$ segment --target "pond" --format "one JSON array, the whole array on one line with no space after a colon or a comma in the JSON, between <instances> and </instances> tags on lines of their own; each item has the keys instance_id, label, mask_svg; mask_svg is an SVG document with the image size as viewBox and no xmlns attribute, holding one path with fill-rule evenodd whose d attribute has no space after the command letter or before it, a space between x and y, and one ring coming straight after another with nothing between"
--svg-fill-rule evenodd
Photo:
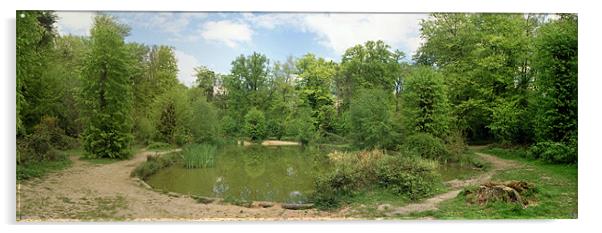
<instances>
[{"instance_id":1,"label":"pond","mask_svg":"<svg viewBox=\"0 0 602 233\"><path fill-rule=\"evenodd\" d=\"M163 169L148 179L147 183L154 188L178 193L199 195L209 197L228 198L228 197L245 200L269 201L299 203L304 203L313 190L314 181L317 176L328 168L328 164L326 156L327 152L315 149L307 149L297 146L226 146L217 150L214 166L209 168L187 169L180 165L176 165Z\"/></svg>"},{"instance_id":2,"label":"pond","mask_svg":"<svg viewBox=\"0 0 602 233\"><path fill-rule=\"evenodd\" d=\"M297 203L305 203L313 191L315 179L320 174L326 172L330 167L326 154L331 150L305 149L299 146L236 146L232 145L219 148L215 157L214 167L206 168L186 169L181 163L161 170L149 178L146 182L154 188L177 193L198 195L207 197L228 198L250 201L267 201ZM454 179L465 179L480 172L467 165L462 165L458 163L447 163L439 166L438 171L441 175L443 181L448 181Z\"/></svg>"}]
</instances>

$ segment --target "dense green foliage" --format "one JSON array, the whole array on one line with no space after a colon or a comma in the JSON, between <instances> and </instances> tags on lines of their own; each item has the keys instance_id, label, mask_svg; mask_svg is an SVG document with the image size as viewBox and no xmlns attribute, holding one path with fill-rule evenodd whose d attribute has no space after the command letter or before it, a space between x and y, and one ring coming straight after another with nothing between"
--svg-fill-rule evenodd
<instances>
[{"instance_id":1,"label":"dense green foliage","mask_svg":"<svg viewBox=\"0 0 602 233\"><path fill-rule=\"evenodd\" d=\"M559 20L543 26L539 31L535 42L536 48L534 67L537 71L536 77L538 106L542 106L537 110L536 131L538 146L533 152L548 160L559 162L577 162L577 156L577 71L577 60L578 56L577 47L577 18L573 15L563 15ZM549 151L540 149L547 146Z\"/></svg>"},{"instance_id":2,"label":"dense green foliage","mask_svg":"<svg viewBox=\"0 0 602 233\"><path fill-rule=\"evenodd\" d=\"M442 76L431 68L425 67L418 67L412 71L411 75L406 78L404 85L405 89L403 93L404 113L404 119L406 122L406 128L408 133L427 133L438 137L443 138L450 132L450 113L447 98L446 86L444 84Z\"/></svg>"},{"instance_id":3,"label":"dense green foliage","mask_svg":"<svg viewBox=\"0 0 602 233\"><path fill-rule=\"evenodd\" d=\"M318 178L316 182L316 190L313 196L313 200L320 208L330 208L339 206L342 202L351 198L359 193L376 188L381 188L393 194L415 200L435 193L439 186L440 178L436 171L437 165L435 161L427 160L407 154L388 155L378 150L371 151L362 151L354 153L332 153L328 155L333 164L333 170Z\"/></svg>"},{"instance_id":4,"label":"dense green foliage","mask_svg":"<svg viewBox=\"0 0 602 233\"><path fill-rule=\"evenodd\" d=\"M245 122L244 129L245 133L251 140L256 141L260 141L265 139L267 131L266 128L266 122L265 118L264 113L259 110L252 108L245 116Z\"/></svg>"},{"instance_id":5,"label":"dense green foliage","mask_svg":"<svg viewBox=\"0 0 602 233\"><path fill-rule=\"evenodd\" d=\"M91 31L91 48L85 59L83 69L83 102L86 107L86 114L89 120L89 124L83 136L85 150L91 157L108 158L128 158L131 154L129 147L133 137L131 131L132 125L131 114L132 102L130 68L131 56L127 52L124 37L128 32L129 28L118 23L112 18L108 16L99 16L95 18L94 25Z\"/></svg>"},{"instance_id":6,"label":"dense green foliage","mask_svg":"<svg viewBox=\"0 0 602 233\"><path fill-rule=\"evenodd\" d=\"M370 90L363 90L352 100L350 110L350 124L349 133L355 145L361 148L394 148L397 142L399 127L393 124L391 113L386 104L374 104L377 103L388 103L388 97L386 92L376 89Z\"/></svg>"}]
</instances>

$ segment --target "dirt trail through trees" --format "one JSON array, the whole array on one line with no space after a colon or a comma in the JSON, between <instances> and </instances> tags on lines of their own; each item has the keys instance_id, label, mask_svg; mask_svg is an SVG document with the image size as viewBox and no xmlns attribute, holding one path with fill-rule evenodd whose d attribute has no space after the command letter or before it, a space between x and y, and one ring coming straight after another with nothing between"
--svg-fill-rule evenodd
<instances>
[{"instance_id":1,"label":"dirt trail through trees","mask_svg":"<svg viewBox=\"0 0 602 233\"><path fill-rule=\"evenodd\" d=\"M419 203L415 203L404 206L403 207L393 208L386 214L387 216L404 215L414 212L419 212L437 209L437 205L443 201L453 199L461 192L462 188L471 185L476 185L484 183L490 180L494 174L500 171L519 166L518 162L503 159L490 155L482 153L474 153L491 164L491 168L488 172L467 180L456 180L448 181L447 183L450 187L451 191L434 196Z\"/></svg>"},{"instance_id":2,"label":"dirt trail through trees","mask_svg":"<svg viewBox=\"0 0 602 233\"><path fill-rule=\"evenodd\" d=\"M288 210L280 208L278 204L268 208L248 208L227 204L216 203L206 204L200 204L191 198L183 196L173 196L153 191L143 187L139 182L130 177L130 173L136 166L144 161L148 155L156 154L156 152L143 151L130 160L116 162L109 164L93 164L75 157L70 158L74 161L73 166L63 171L49 174L45 178L26 181L17 186L17 221L50 221L109 220L135 220L139 221L154 220L176 221L181 220L251 220L255 219L270 220L344 218L334 213L313 210Z\"/></svg>"}]
</instances>

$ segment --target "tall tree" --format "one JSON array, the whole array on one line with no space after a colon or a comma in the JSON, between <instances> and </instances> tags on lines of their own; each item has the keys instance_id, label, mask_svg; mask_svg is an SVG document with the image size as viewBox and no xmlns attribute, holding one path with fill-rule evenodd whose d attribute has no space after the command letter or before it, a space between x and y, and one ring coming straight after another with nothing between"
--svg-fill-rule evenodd
<instances>
[{"instance_id":1,"label":"tall tree","mask_svg":"<svg viewBox=\"0 0 602 233\"><path fill-rule=\"evenodd\" d=\"M200 66L194 68L196 78L195 83L197 86L203 90L205 96L207 97L207 101L212 101L213 99L214 92L214 88L216 85L217 78L217 74L213 71L204 66Z\"/></svg>"},{"instance_id":2,"label":"tall tree","mask_svg":"<svg viewBox=\"0 0 602 233\"><path fill-rule=\"evenodd\" d=\"M578 95L577 91L578 57L577 16L570 14L561 15L559 20L553 21L543 26L537 33L535 44L536 48L534 68L536 71L536 84L539 109L536 130L539 141L548 141L568 143L572 140L576 141L577 135L577 129Z\"/></svg>"},{"instance_id":3,"label":"tall tree","mask_svg":"<svg viewBox=\"0 0 602 233\"><path fill-rule=\"evenodd\" d=\"M409 133L427 133L440 138L445 138L449 132L450 126L450 113L447 98L446 87L443 81L441 74L437 72L430 67L419 67L414 69L405 81L405 87L403 95L404 105L404 119L406 122L406 128Z\"/></svg>"},{"instance_id":4,"label":"tall tree","mask_svg":"<svg viewBox=\"0 0 602 233\"><path fill-rule=\"evenodd\" d=\"M53 39L56 35L53 24L56 20L56 16L53 12L43 11L17 11L17 19L16 64L17 78L16 82L17 88L16 94L17 110L16 123L18 135L22 135L32 130L33 126L38 123L42 116L46 113L49 100L48 98L53 96L45 85L47 85L50 77L45 75L45 71L48 66L49 56L51 52Z\"/></svg>"},{"instance_id":5,"label":"tall tree","mask_svg":"<svg viewBox=\"0 0 602 233\"><path fill-rule=\"evenodd\" d=\"M90 32L91 36L91 48L86 57L83 70L83 93L84 104L88 109L89 124L84 134L84 147L90 156L104 158L127 158L131 155L129 148L132 138L131 131L132 125L131 118L132 98L131 89L132 81L130 76L131 72L131 57L128 53L124 40L130 28L119 23L112 16L100 15L95 17L93 26Z\"/></svg>"},{"instance_id":6,"label":"tall tree","mask_svg":"<svg viewBox=\"0 0 602 233\"><path fill-rule=\"evenodd\" d=\"M337 86L336 92L337 96L342 102L342 110L346 109L351 99L354 95L354 91L361 88L370 89L379 89L392 92L395 88L395 83L400 73L400 63L404 56L402 52L398 51L392 51L390 46L379 40L380 41L369 41L362 45L357 45L349 49L343 54L340 73L336 80Z\"/></svg>"},{"instance_id":7,"label":"tall tree","mask_svg":"<svg viewBox=\"0 0 602 233\"><path fill-rule=\"evenodd\" d=\"M254 107L263 112L269 107L268 90L268 84L269 64L266 56L258 53L254 53L248 56L241 55L232 62L232 67L230 75L224 77L224 86L228 101L228 113L235 121L238 126L243 126L244 118L249 109Z\"/></svg>"},{"instance_id":8,"label":"tall tree","mask_svg":"<svg viewBox=\"0 0 602 233\"><path fill-rule=\"evenodd\" d=\"M489 127L492 121L492 109L496 103L501 103L500 98L510 98L520 90L516 87L527 88L529 78L528 68L529 64L524 61L529 56L529 35L533 29L533 25L527 24L527 19L521 14L434 14L428 19L421 22L421 37L426 41L419 49L414 58L418 64L430 65L439 69L444 76L449 87L449 95L458 123L470 139L477 139L490 138L492 134Z\"/></svg>"},{"instance_id":9,"label":"tall tree","mask_svg":"<svg viewBox=\"0 0 602 233\"><path fill-rule=\"evenodd\" d=\"M336 74L336 64L333 62L328 62L322 58L318 58L312 54L307 54L298 60L296 66L298 70L298 76L299 80L297 86L301 100L302 100L304 105L310 107L313 113L312 116L316 121L318 127L323 130L332 132L334 129L332 116L333 117L332 111L334 110L333 80Z\"/></svg>"}]
</instances>

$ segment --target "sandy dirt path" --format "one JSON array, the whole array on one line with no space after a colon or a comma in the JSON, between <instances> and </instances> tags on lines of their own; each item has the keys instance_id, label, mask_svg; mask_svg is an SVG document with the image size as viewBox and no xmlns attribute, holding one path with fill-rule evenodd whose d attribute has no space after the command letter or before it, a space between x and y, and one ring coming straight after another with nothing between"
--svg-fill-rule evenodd
<instances>
[{"instance_id":1,"label":"sandy dirt path","mask_svg":"<svg viewBox=\"0 0 602 233\"><path fill-rule=\"evenodd\" d=\"M143 187L137 180L130 177L130 173L136 166L144 161L148 155L156 154L156 152L142 151L129 160L116 162L108 164L94 164L80 160L75 156L70 158L74 161L72 167L59 172L48 174L45 178L29 180L17 185L17 221L72 221L125 220L144 221L148 220L171 221L218 220L282 220L343 219L343 216L333 212L325 212L312 209L308 210L292 210L282 209L277 203L274 207L264 208L259 207L249 208L222 203L200 204L191 198L173 196L153 191Z\"/></svg>"},{"instance_id":2,"label":"sandy dirt path","mask_svg":"<svg viewBox=\"0 0 602 233\"><path fill-rule=\"evenodd\" d=\"M454 198L461 192L464 187L471 185L476 185L484 183L491 180L492 176L496 173L500 171L520 166L520 164L514 161L502 159L491 155L477 152L475 154L485 161L489 162L491 165L491 169L487 172L467 180L453 180L446 182L450 188L450 191L435 196L418 203L415 203L400 207L390 209L390 212L386 213L387 216L405 215L414 212L419 212L431 210L437 210L438 204L446 200L449 200Z\"/></svg>"}]
</instances>

